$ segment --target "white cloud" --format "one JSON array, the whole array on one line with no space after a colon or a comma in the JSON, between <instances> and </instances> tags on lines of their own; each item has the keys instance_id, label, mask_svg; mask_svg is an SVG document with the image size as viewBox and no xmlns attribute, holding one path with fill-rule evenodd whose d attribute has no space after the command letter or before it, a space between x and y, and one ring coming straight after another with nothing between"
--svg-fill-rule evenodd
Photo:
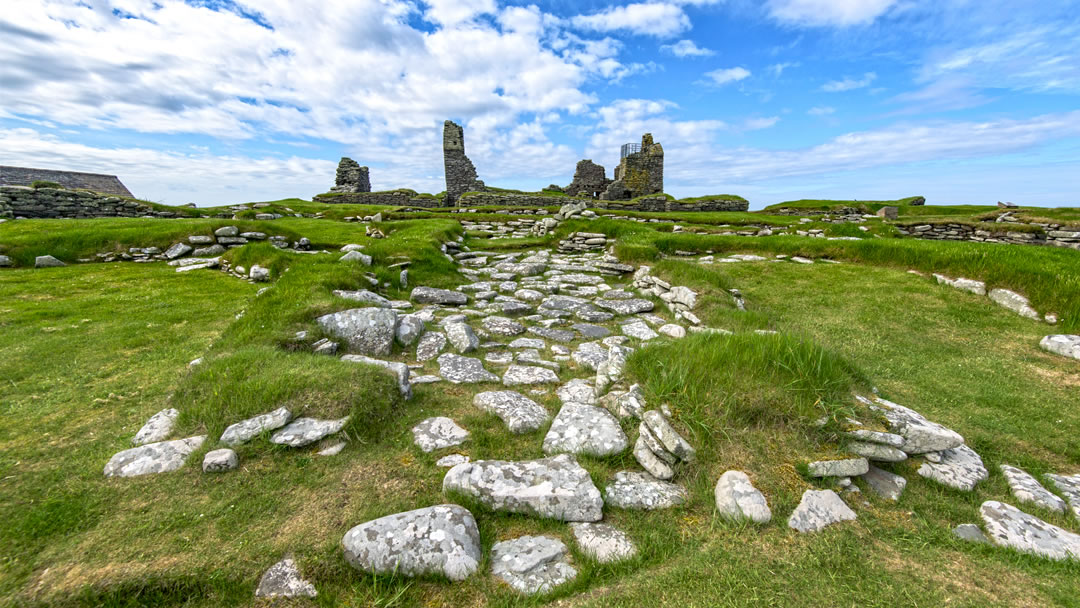
<instances>
[{"instance_id":1,"label":"white cloud","mask_svg":"<svg viewBox=\"0 0 1080 608\"><path fill-rule=\"evenodd\" d=\"M783 23L807 26L850 26L870 23L890 9L899 0L767 0L767 10L772 18Z\"/></svg>"},{"instance_id":2,"label":"white cloud","mask_svg":"<svg viewBox=\"0 0 1080 608\"><path fill-rule=\"evenodd\" d=\"M636 34L666 38L690 29L691 25L689 18L677 4L658 2L648 2L609 7L599 12L588 15L578 15L570 18L570 23L577 28L601 32L627 31Z\"/></svg>"},{"instance_id":3,"label":"white cloud","mask_svg":"<svg viewBox=\"0 0 1080 608\"><path fill-rule=\"evenodd\" d=\"M827 92L844 92L858 89L868 87L877 77L876 73L867 71L861 79L846 77L841 80L837 80L828 82L822 86L821 90Z\"/></svg>"},{"instance_id":4,"label":"white cloud","mask_svg":"<svg viewBox=\"0 0 1080 608\"><path fill-rule=\"evenodd\" d=\"M717 85L723 85L732 82L740 81L750 76L752 72L742 67L732 67L734 68L720 69L705 73L705 76Z\"/></svg>"},{"instance_id":5,"label":"white cloud","mask_svg":"<svg viewBox=\"0 0 1080 608\"><path fill-rule=\"evenodd\" d=\"M758 130L770 128L776 125L780 121L780 117L776 116L770 117L752 118L745 121L742 128L745 131Z\"/></svg>"},{"instance_id":6,"label":"white cloud","mask_svg":"<svg viewBox=\"0 0 1080 608\"><path fill-rule=\"evenodd\" d=\"M802 64L799 62L782 62L769 66L769 71L773 73L775 77L780 77L785 70L789 68L798 67Z\"/></svg>"},{"instance_id":7,"label":"white cloud","mask_svg":"<svg viewBox=\"0 0 1080 608\"><path fill-rule=\"evenodd\" d=\"M813 116L826 116L835 113L835 108L828 106L820 106L818 107L814 107L808 110L806 114Z\"/></svg>"},{"instance_id":8,"label":"white cloud","mask_svg":"<svg viewBox=\"0 0 1080 608\"><path fill-rule=\"evenodd\" d=\"M425 14L432 21L446 25L452 25L469 20L481 14L491 14L496 12L496 4L494 0L423 0L429 7Z\"/></svg>"},{"instance_id":9,"label":"white cloud","mask_svg":"<svg viewBox=\"0 0 1080 608\"><path fill-rule=\"evenodd\" d=\"M685 39L672 44L667 44L660 47L662 51L670 53L677 57L691 57L710 56L715 54L715 51L707 48L698 47L692 40Z\"/></svg>"}]
</instances>

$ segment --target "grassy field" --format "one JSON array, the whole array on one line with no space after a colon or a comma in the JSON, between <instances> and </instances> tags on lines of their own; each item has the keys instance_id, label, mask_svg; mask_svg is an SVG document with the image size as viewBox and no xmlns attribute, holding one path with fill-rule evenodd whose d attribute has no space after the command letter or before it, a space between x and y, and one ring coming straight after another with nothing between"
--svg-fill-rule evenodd
<instances>
[{"instance_id":1,"label":"grassy field","mask_svg":"<svg viewBox=\"0 0 1080 608\"><path fill-rule=\"evenodd\" d=\"M1080 564L1056 563L955 540L948 531L958 523L977 522L981 501L1012 499L996 467L1007 462L1036 473L1080 471L1080 453L1074 431L1080 423L1080 366L1035 346L1051 327L1018 317L983 299L904 272L910 268L978 278L1025 291L1039 310L1059 312L1062 330L1078 327L1080 272L1074 252L1045 248L870 238L857 242L791 237L751 238L662 232L654 225L598 220L566 223L551 237L533 241L476 241L484 249L550 245L572 230L600 231L618 237L620 258L654 265L654 274L700 292L699 314L708 325L733 330L734 336L699 335L638 350L627 373L644 387L649 404L668 403L700 452L698 462L679 471L692 499L684 508L646 513L612 510L604 518L633 536L640 556L617 566L603 566L578 553L565 524L491 512L472 503L486 551L496 541L527 533L556 535L572 547L579 578L545 597L523 598L486 574L489 564L463 583L362 575L345 563L339 542L348 528L376 517L446 501L436 458L415 448L408 429L429 415L451 416L473 434L460 451L475 458L540 458L540 432L512 437L499 420L472 407L471 395L490 386L424 385L411 401L402 401L388 376L373 369L292 349L292 336L320 314L353 306L329 292L367 287L358 270L329 255L296 255L259 243L228 252L236 264L262 263L273 271L273 287L256 298L257 287L213 271L178 274L162 264L86 264L53 269L0 269L0 547L0 606L244 606L266 568L290 551L321 595L294 606L639 606L644 602L666 606L1075 606ZM851 395L873 389L961 432L993 473L971 493L951 491L915 475L913 462L893 467L910 481L898 505L866 493L852 502L860 520L811 535L796 535L784 523L805 489L817 486L799 474L799 464L838 453L834 427L812 424L822 414L836 420L856 411ZM19 221L0 225L0 245L21 263L45 252L77 258L115 247L161 245L226 224L311 240L321 248L363 242L389 298L404 298L388 265L408 257L412 285L451 286L465 281L436 247L461 231L453 215L428 218L383 223L388 239L365 240L362 225L295 217L266 222L214 220ZM261 439L239 448L241 470L211 477L197 470L206 446L178 473L130 479L104 479L100 470L152 413L171 406L183 412L176 435L218 434L229 422L282 405L320 416L351 415L348 448L336 458L276 447ZM715 515L711 490L719 474L731 468L746 470L769 498L775 520L763 527L729 526ZM743 263L708 266L661 257L676 250L795 254L840 260L842 264ZM614 458L580 458L600 486L614 471L638 467L626 453ZM1077 531L1076 521L1035 509L1045 520ZM741 289L749 310L736 310L725 290ZM554 413L559 402L550 394L538 400ZM569 367L561 380L592 375ZM780 331L775 337L753 334L755 328Z\"/></svg>"}]
</instances>

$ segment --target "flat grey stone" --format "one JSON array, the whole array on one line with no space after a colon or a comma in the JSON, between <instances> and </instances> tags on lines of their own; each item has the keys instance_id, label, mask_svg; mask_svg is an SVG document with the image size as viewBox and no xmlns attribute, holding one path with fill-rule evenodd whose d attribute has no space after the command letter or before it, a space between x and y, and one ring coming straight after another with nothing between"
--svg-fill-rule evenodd
<instances>
[{"instance_id":1,"label":"flat grey stone","mask_svg":"<svg viewBox=\"0 0 1080 608\"><path fill-rule=\"evenodd\" d=\"M498 416L507 426L511 433L520 434L530 432L538 429L550 419L550 415L545 408L517 392L513 391L491 391L479 393L474 396L473 403L476 407Z\"/></svg>"},{"instance_id":2,"label":"flat grey stone","mask_svg":"<svg viewBox=\"0 0 1080 608\"><path fill-rule=\"evenodd\" d=\"M635 298L633 299L619 299L615 300L599 299L595 300L594 304L598 307L611 311L619 315L628 315L651 311L655 308L653 302L648 300Z\"/></svg>"},{"instance_id":3,"label":"flat grey stone","mask_svg":"<svg viewBox=\"0 0 1080 608\"><path fill-rule=\"evenodd\" d=\"M210 246L198 248L193 251L192 255L197 258L205 258L209 257L212 258L226 253L227 249L220 245L215 244Z\"/></svg>"},{"instance_id":4,"label":"flat grey stone","mask_svg":"<svg viewBox=\"0 0 1080 608\"><path fill-rule=\"evenodd\" d=\"M184 463L187 456L199 449L207 436L196 436L182 439L148 444L122 451L112 456L104 469L104 476L109 477L130 477L142 475L169 472L179 469Z\"/></svg>"},{"instance_id":5,"label":"flat grey stone","mask_svg":"<svg viewBox=\"0 0 1080 608\"><path fill-rule=\"evenodd\" d=\"M444 330L447 338L452 346L460 353L466 353L471 352L477 349L479 345L479 339L471 327L464 323L449 323L444 326Z\"/></svg>"},{"instance_id":6,"label":"flat grey stone","mask_svg":"<svg viewBox=\"0 0 1080 608\"><path fill-rule=\"evenodd\" d=\"M168 260L173 260L188 254L192 252L193 248L191 246L181 242L177 242L170 247L164 252L164 257Z\"/></svg>"},{"instance_id":7,"label":"flat grey stone","mask_svg":"<svg viewBox=\"0 0 1080 608\"><path fill-rule=\"evenodd\" d=\"M634 322L625 324L621 326L621 332L625 335L643 341L649 341L660 336L645 323L640 321Z\"/></svg>"},{"instance_id":8,"label":"flat grey stone","mask_svg":"<svg viewBox=\"0 0 1080 608\"><path fill-rule=\"evenodd\" d=\"M670 508L684 503L688 498L687 491L682 486L655 478L645 472L621 471L616 473L613 480L605 489L605 499L608 505L624 509L653 510Z\"/></svg>"},{"instance_id":9,"label":"flat grey stone","mask_svg":"<svg viewBox=\"0 0 1080 608\"><path fill-rule=\"evenodd\" d=\"M1019 294L1009 290L997 288L989 291L988 297L997 304L1024 317L1035 320L1041 320L1039 313L1032 308L1028 299Z\"/></svg>"},{"instance_id":10,"label":"flat grey stone","mask_svg":"<svg viewBox=\"0 0 1080 608\"><path fill-rule=\"evenodd\" d=\"M436 466L447 468L451 468L459 464L470 462L471 459L467 456L460 454L449 454L436 461Z\"/></svg>"},{"instance_id":11,"label":"flat grey stone","mask_svg":"<svg viewBox=\"0 0 1080 608\"><path fill-rule=\"evenodd\" d=\"M1048 335L1041 339L1039 344L1041 348L1049 352L1071 358L1080 360L1080 335Z\"/></svg>"},{"instance_id":12,"label":"flat grey stone","mask_svg":"<svg viewBox=\"0 0 1080 608\"><path fill-rule=\"evenodd\" d=\"M931 455L927 455L927 462L923 463L917 471L920 476L963 491L971 491L978 482L988 478L988 473L979 455L966 445L961 446ZM933 458L938 462L931 462L929 458Z\"/></svg>"},{"instance_id":13,"label":"flat grey stone","mask_svg":"<svg viewBox=\"0 0 1080 608\"><path fill-rule=\"evenodd\" d=\"M528 332L546 339L558 342L568 343L574 341L577 337L574 331L566 330L561 330L552 328L538 327L529 327Z\"/></svg>"},{"instance_id":14,"label":"flat grey stone","mask_svg":"<svg viewBox=\"0 0 1080 608\"><path fill-rule=\"evenodd\" d=\"M1009 547L1021 552L1057 560L1069 559L1080 560L1080 535L1065 530L1026 513L1010 505L996 501L985 501L980 509L987 535L993 543L999 546Z\"/></svg>"},{"instance_id":15,"label":"flat grey stone","mask_svg":"<svg viewBox=\"0 0 1080 608\"><path fill-rule=\"evenodd\" d=\"M179 415L179 411L174 408L169 408L156 413L141 427L132 440L132 443L137 446L152 443L160 442L168 438L174 428L176 420Z\"/></svg>"},{"instance_id":16,"label":"flat grey stone","mask_svg":"<svg viewBox=\"0 0 1080 608\"><path fill-rule=\"evenodd\" d=\"M447 339L445 334L438 332L426 332L419 339L416 350L416 358L418 362L424 362L432 359L438 356L446 346Z\"/></svg>"},{"instance_id":17,"label":"flat grey stone","mask_svg":"<svg viewBox=\"0 0 1080 608\"><path fill-rule=\"evenodd\" d=\"M484 369L483 362L478 359L447 353L438 356L439 374L443 379L455 384L467 383L498 382L500 377Z\"/></svg>"},{"instance_id":18,"label":"flat grey stone","mask_svg":"<svg viewBox=\"0 0 1080 608\"><path fill-rule=\"evenodd\" d=\"M866 473L860 476L874 492L883 498L893 501L897 501L906 487L907 482L905 478L890 472L871 465Z\"/></svg>"},{"instance_id":19,"label":"flat grey stone","mask_svg":"<svg viewBox=\"0 0 1080 608\"><path fill-rule=\"evenodd\" d=\"M806 490L800 502L788 520L788 527L804 533L818 531L830 525L844 521L855 520L857 516L833 490Z\"/></svg>"},{"instance_id":20,"label":"flat grey stone","mask_svg":"<svg viewBox=\"0 0 1080 608\"><path fill-rule=\"evenodd\" d=\"M1043 508L1063 513L1066 509L1065 502L1059 497L1050 492L1039 483L1033 476L1018 468L1003 463L1000 468L1015 498L1020 502L1029 502Z\"/></svg>"},{"instance_id":21,"label":"flat grey stone","mask_svg":"<svg viewBox=\"0 0 1080 608\"><path fill-rule=\"evenodd\" d=\"M599 523L576 522L569 524L572 530L579 547L584 554L600 563L612 563L629 559L636 555L637 549L629 535L609 524Z\"/></svg>"},{"instance_id":22,"label":"flat grey stone","mask_svg":"<svg viewBox=\"0 0 1080 608\"><path fill-rule=\"evenodd\" d=\"M204 235L193 235L188 237L188 242L193 245L209 245L214 243L215 241L213 237Z\"/></svg>"},{"instance_id":23,"label":"flat grey stone","mask_svg":"<svg viewBox=\"0 0 1080 608\"><path fill-rule=\"evenodd\" d=\"M263 574L255 593L256 598L282 598L305 597L317 597L317 592L314 586L303 578L293 558L288 556L275 564Z\"/></svg>"},{"instance_id":24,"label":"flat grey stone","mask_svg":"<svg viewBox=\"0 0 1080 608\"><path fill-rule=\"evenodd\" d=\"M397 314L394 310L379 308L358 308L330 314L318 318L317 323L326 332L338 338L346 341L350 349L366 355L385 356L391 354L397 323Z\"/></svg>"},{"instance_id":25,"label":"flat grey stone","mask_svg":"<svg viewBox=\"0 0 1080 608\"><path fill-rule=\"evenodd\" d=\"M223 472L232 470L237 468L238 464L238 458L236 452L228 448L222 448L210 451L204 456L202 467L203 472L207 473L212 472Z\"/></svg>"},{"instance_id":26,"label":"flat grey stone","mask_svg":"<svg viewBox=\"0 0 1080 608\"><path fill-rule=\"evenodd\" d=\"M234 226L224 226L219 228L214 231L215 236L222 237L234 237L238 235L239 231L238 227Z\"/></svg>"},{"instance_id":27,"label":"flat grey stone","mask_svg":"<svg viewBox=\"0 0 1080 608\"><path fill-rule=\"evenodd\" d=\"M642 415L643 422L657 439L661 442L667 451L685 462L692 463L696 457L696 451L674 428L662 413L656 410L649 410Z\"/></svg>"},{"instance_id":28,"label":"flat grey stone","mask_svg":"<svg viewBox=\"0 0 1080 608\"><path fill-rule=\"evenodd\" d=\"M346 417L335 420L323 420L305 417L297 418L271 436L271 443L293 447L302 447L320 440L341 430L350 417Z\"/></svg>"},{"instance_id":29,"label":"flat grey stone","mask_svg":"<svg viewBox=\"0 0 1080 608\"><path fill-rule=\"evenodd\" d=\"M617 416L625 418L628 417L641 418L644 414L646 406L646 402L644 398L643 392L638 384L632 384L625 393L619 395L615 403Z\"/></svg>"},{"instance_id":30,"label":"flat grey stone","mask_svg":"<svg viewBox=\"0 0 1080 608\"><path fill-rule=\"evenodd\" d=\"M635 459L649 475L660 480L669 480L674 477L675 472L671 465L674 464L674 458L665 452L655 453L645 439L646 434L641 433L635 442L633 450L633 455ZM671 459L665 459L661 458L661 454L667 454Z\"/></svg>"},{"instance_id":31,"label":"flat grey stone","mask_svg":"<svg viewBox=\"0 0 1080 608\"><path fill-rule=\"evenodd\" d=\"M484 356L484 361L496 365L510 365L513 361L513 353L504 351L495 351L493 352L489 352Z\"/></svg>"},{"instance_id":32,"label":"flat grey stone","mask_svg":"<svg viewBox=\"0 0 1080 608\"><path fill-rule=\"evenodd\" d=\"M413 289L410 295L410 300L417 303L437 304L446 305L464 305L468 301L467 296L463 293L456 291L420 286Z\"/></svg>"},{"instance_id":33,"label":"flat grey stone","mask_svg":"<svg viewBox=\"0 0 1080 608\"><path fill-rule=\"evenodd\" d=\"M570 326L576 331L585 339L601 339L609 336L611 332L606 328L601 326L584 323L578 323Z\"/></svg>"},{"instance_id":34,"label":"flat grey stone","mask_svg":"<svg viewBox=\"0 0 1080 608\"><path fill-rule=\"evenodd\" d=\"M539 312L550 311L560 311L573 314L585 312L593 312L598 309L587 299L571 296L560 295L556 296L548 296L538 307Z\"/></svg>"},{"instance_id":35,"label":"flat grey stone","mask_svg":"<svg viewBox=\"0 0 1080 608\"><path fill-rule=\"evenodd\" d=\"M749 520L755 523L768 523L771 519L771 511L763 494L755 488L747 475L741 471L732 470L724 473L719 479L714 490L714 496L719 513L724 517L733 521Z\"/></svg>"},{"instance_id":36,"label":"flat grey stone","mask_svg":"<svg viewBox=\"0 0 1080 608\"><path fill-rule=\"evenodd\" d=\"M545 454L565 453L578 454L586 454L599 457L617 454L625 450L629 442L617 419L605 409L590 405L575 403L564 403L551 425L542 445Z\"/></svg>"},{"instance_id":37,"label":"flat grey stone","mask_svg":"<svg viewBox=\"0 0 1080 608\"><path fill-rule=\"evenodd\" d=\"M345 362L366 364L382 368L387 370L394 375L399 393L407 400L412 399L412 384L410 380L410 371L408 367L405 363L381 360L361 355L345 355L340 358Z\"/></svg>"},{"instance_id":38,"label":"flat grey stone","mask_svg":"<svg viewBox=\"0 0 1080 608\"><path fill-rule=\"evenodd\" d=\"M904 444L905 440L903 436L891 433L861 429L843 433L850 438L859 441L883 445L900 449Z\"/></svg>"},{"instance_id":39,"label":"flat grey stone","mask_svg":"<svg viewBox=\"0 0 1080 608\"><path fill-rule=\"evenodd\" d=\"M417 376L411 377L410 381L412 385L427 384L431 384L441 382L444 380L438 375L421 375Z\"/></svg>"},{"instance_id":40,"label":"flat grey stone","mask_svg":"<svg viewBox=\"0 0 1080 608\"><path fill-rule=\"evenodd\" d=\"M569 455L563 454L554 457L529 461L507 461L483 460L460 464L448 471L443 482L443 491L457 491L472 496L493 510L525 514L565 521L599 521L602 517L603 501L588 472Z\"/></svg>"},{"instance_id":41,"label":"flat grey stone","mask_svg":"<svg viewBox=\"0 0 1080 608\"><path fill-rule=\"evenodd\" d=\"M904 437L904 444L899 448L910 455L914 455L951 449L963 444L964 438L954 431L937 423L930 421L914 410L883 399L875 399L876 403L880 405L892 431Z\"/></svg>"},{"instance_id":42,"label":"flat grey stone","mask_svg":"<svg viewBox=\"0 0 1080 608\"><path fill-rule=\"evenodd\" d=\"M965 523L957 526L952 531L954 536L962 540L983 544L988 544L991 542L976 524Z\"/></svg>"},{"instance_id":43,"label":"flat grey stone","mask_svg":"<svg viewBox=\"0 0 1080 608\"><path fill-rule=\"evenodd\" d=\"M675 465L680 459L670 452L654 434L644 422L639 423L639 439L656 458L658 458L668 465ZM659 475L650 470L653 475L662 479L669 479L672 475ZM641 463L641 457L637 458Z\"/></svg>"},{"instance_id":44,"label":"flat grey stone","mask_svg":"<svg viewBox=\"0 0 1080 608\"><path fill-rule=\"evenodd\" d=\"M35 257L35 268L63 267L67 265L51 255L45 255Z\"/></svg>"},{"instance_id":45,"label":"flat grey stone","mask_svg":"<svg viewBox=\"0 0 1080 608\"><path fill-rule=\"evenodd\" d=\"M907 453L897 448L877 443L854 441L849 443L845 446L847 451L867 459L871 461L892 463L904 461L908 458Z\"/></svg>"},{"instance_id":46,"label":"flat grey stone","mask_svg":"<svg viewBox=\"0 0 1080 608\"><path fill-rule=\"evenodd\" d=\"M494 335L508 337L515 336L525 332L526 330L525 326L518 322L505 317L491 316L483 319L482 325L485 330Z\"/></svg>"},{"instance_id":47,"label":"flat grey stone","mask_svg":"<svg viewBox=\"0 0 1080 608\"><path fill-rule=\"evenodd\" d=\"M467 440L469 436L469 432L459 426L452 419L444 417L432 417L424 420L412 428L415 443L423 452L431 452L436 450L459 445Z\"/></svg>"},{"instance_id":48,"label":"flat grey stone","mask_svg":"<svg viewBox=\"0 0 1080 608\"><path fill-rule=\"evenodd\" d=\"M354 291L340 290L333 290L333 295L347 300L371 304L378 307L385 308L391 308L391 302L386 298L368 290L358 290Z\"/></svg>"},{"instance_id":49,"label":"flat grey stone","mask_svg":"<svg viewBox=\"0 0 1080 608\"><path fill-rule=\"evenodd\" d=\"M544 349L546 345L546 341L536 338L519 337L515 339L509 344L509 348L514 349L525 349L529 348L536 349Z\"/></svg>"},{"instance_id":50,"label":"flat grey stone","mask_svg":"<svg viewBox=\"0 0 1080 608\"><path fill-rule=\"evenodd\" d=\"M657 331L661 334L672 338L679 339L684 338L687 332L685 328L677 324L663 324Z\"/></svg>"},{"instance_id":51,"label":"flat grey stone","mask_svg":"<svg viewBox=\"0 0 1080 608\"><path fill-rule=\"evenodd\" d=\"M1051 474L1045 476L1067 500L1075 517L1080 518L1080 474L1068 476Z\"/></svg>"},{"instance_id":52,"label":"flat grey stone","mask_svg":"<svg viewBox=\"0 0 1080 608\"><path fill-rule=\"evenodd\" d=\"M474 517L467 509L454 504L444 504L387 516L358 525L347 532L342 541L346 560L361 573L410 576L441 575L453 581L464 580L476 571L482 558L482 551L479 532Z\"/></svg>"},{"instance_id":53,"label":"flat grey stone","mask_svg":"<svg viewBox=\"0 0 1080 608\"><path fill-rule=\"evenodd\" d=\"M553 371L544 367L516 365L511 365L506 371L502 379L502 383L507 386L531 385L544 384L553 384L559 381L557 374Z\"/></svg>"},{"instance_id":54,"label":"flat grey stone","mask_svg":"<svg viewBox=\"0 0 1080 608\"><path fill-rule=\"evenodd\" d=\"M317 455L322 456L333 456L339 454L347 445L345 441L340 441L329 446L317 452Z\"/></svg>"},{"instance_id":55,"label":"flat grey stone","mask_svg":"<svg viewBox=\"0 0 1080 608\"><path fill-rule=\"evenodd\" d=\"M341 262L356 262L366 266L372 266L372 257L359 251L350 251L341 256L338 261Z\"/></svg>"},{"instance_id":56,"label":"flat grey stone","mask_svg":"<svg viewBox=\"0 0 1080 608\"><path fill-rule=\"evenodd\" d=\"M587 342L579 345L571 354L572 360L582 366L591 370L596 371L600 365L604 363L608 360L609 354L608 349L596 342Z\"/></svg>"},{"instance_id":57,"label":"flat grey stone","mask_svg":"<svg viewBox=\"0 0 1080 608\"><path fill-rule=\"evenodd\" d=\"M233 424L226 428L220 438L221 443L232 446L244 443L265 432L277 429L287 424L292 418L292 414L287 408L283 407L268 413L259 415Z\"/></svg>"},{"instance_id":58,"label":"flat grey stone","mask_svg":"<svg viewBox=\"0 0 1080 608\"><path fill-rule=\"evenodd\" d=\"M562 403L567 403L569 402L590 405L595 404L596 400L595 390L589 382L584 379L577 378L569 381L558 388L556 393Z\"/></svg>"},{"instance_id":59,"label":"flat grey stone","mask_svg":"<svg viewBox=\"0 0 1080 608\"><path fill-rule=\"evenodd\" d=\"M572 580L577 576L577 571L568 563L569 551L563 542L554 538L543 536L523 536L511 540L498 542L493 545L491 551L492 574L505 582L519 592L530 595L549 592L556 587Z\"/></svg>"}]
</instances>

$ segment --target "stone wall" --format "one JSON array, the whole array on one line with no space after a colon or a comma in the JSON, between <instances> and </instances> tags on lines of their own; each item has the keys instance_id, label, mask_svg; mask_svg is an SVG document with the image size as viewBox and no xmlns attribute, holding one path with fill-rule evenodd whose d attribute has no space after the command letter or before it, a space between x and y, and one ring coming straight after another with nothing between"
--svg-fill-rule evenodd
<instances>
[{"instance_id":1,"label":"stone wall","mask_svg":"<svg viewBox=\"0 0 1080 608\"><path fill-rule=\"evenodd\" d=\"M82 190L69 190L49 188L36 189L18 186L0 186L0 216L35 219L40 218L63 218L76 219L110 217L157 217L166 218L179 217L175 212L159 211L139 201Z\"/></svg>"},{"instance_id":2,"label":"stone wall","mask_svg":"<svg viewBox=\"0 0 1080 608\"><path fill-rule=\"evenodd\" d=\"M918 224L896 225L898 230L902 235L923 239L1015 244L1042 245L1058 246L1080 250L1080 230L1074 230L1055 224L1037 225L1040 231L1032 232L1015 230L991 231L965 224L953 223L944 224Z\"/></svg>"},{"instance_id":3,"label":"stone wall","mask_svg":"<svg viewBox=\"0 0 1080 608\"><path fill-rule=\"evenodd\" d=\"M341 157L336 171L335 184L329 192L355 193L372 191L371 190L368 166L360 166L357 162L350 158L346 157Z\"/></svg>"},{"instance_id":4,"label":"stone wall","mask_svg":"<svg viewBox=\"0 0 1080 608\"><path fill-rule=\"evenodd\" d=\"M622 158L614 173L614 180L603 197L609 200L617 200L623 198L634 198L663 192L664 152L660 143L654 143L651 133L647 133L642 137L641 150L628 154Z\"/></svg>"},{"instance_id":5,"label":"stone wall","mask_svg":"<svg viewBox=\"0 0 1080 608\"><path fill-rule=\"evenodd\" d=\"M448 205L453 205L461 194L468 192L484 191L485 187L484 182L478 179L476 169L465 153L463 127L448 120L444 122L443 141L444 165L446 187L446 200Z\"/></svg>"},{"instance_id":6,"label":"stone wall","mask_svg":"<svg viewBox=\"0 0 1080 608\"><path fill-rule=\"evenodd\" d=\"M674 211L747 211L748 202L721 198L706 198L692 202L671 201L664 197L645 197L630 201L608 201L569 197L556 197L486 192L488 193L471 193L459 199L459 206L467 207L490 206L506 207L559 206L569 203L584 202L588 208L631 211L659 212Z\"/></svg>"},{"instance_id":7,"label":"stone wall","mask_svg":"<svg viewBox=\"0 0 1080 608\"><path fill-rule=\"evenodd\" d=\"M29 186L35 181L49 181L58 183L65 188L74 189L85 189L101 193L128 198L134 195L124 186L116 176L100 174L40 169L6 166L0 166L0 186Z\"/></svg>"},{"instance_id":8,"label":"stone wall","mask_svg":"<svg viewBox=\"0 0 1080 608\"><path fill-rule=\"evenodd\" d=\"M578 162L572 183L564 190L569 195L597 199L608 187L611 181L607 179L604 167L586 159Z\"/></svg>"},{"instance_id":9,"label":"stone wall","mask_svg":"<svg viewBox=\"0 0 1080 608\"><path fill-rule=\"evenodd\" d=\"M375 205L407 206L429 208L444 207L444 201L436 198L418 197L410 191L389 191L387 192L372 192L342 193L331 196L325 195L316 195L312 201L329 204L352 204Z\"/></svg>"}]
</instances>

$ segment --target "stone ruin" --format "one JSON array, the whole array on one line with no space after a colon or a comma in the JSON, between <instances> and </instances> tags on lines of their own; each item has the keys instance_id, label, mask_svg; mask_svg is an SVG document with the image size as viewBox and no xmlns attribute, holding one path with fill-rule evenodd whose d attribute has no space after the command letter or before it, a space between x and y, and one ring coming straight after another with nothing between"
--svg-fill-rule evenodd
<instances>
[{"instance_id":1,"label":"stone ruin","mask_svg":"<svg viewBox=\"0 0 1080 608\"><path fill-rule=\"evenodd\" d=\"M447 119L444 123L443 140L444 164L446 187L446 193L445 204L454 205L460 195L469 192L485 191L485 183L478 178L475 166L465 154L463 127Z\"/></svg>"},{"instance_id":2,"label":"stone ruin","mask_svg":"<svg viewBox=\"0 0 1080 608\"><path fill-rule=\"evenodd\" d=\"M646 195L663 193L663 173L664 153L661 145L654 142L651 134L647 133L643 136L641 145L627 144L622 146L620 165L616 167L613 180L606 178L604 167L588 159L580 161L577 165L573 181L564 191L569 195L604 200L626 200Z\"/></svg>"},{"instance_id":3,"label":"stone ruin","mask_svg":"<svg viewBox=\"0 0 1080 608\"><path fill-rule=\"evenodd\" d=\"M368 166L360 166L357 162L347 157L342 157L339 163L336 174L335 186L330 189L330 192L337 193L352 193L371 192Z\"/></svg>"}]
</instances>

